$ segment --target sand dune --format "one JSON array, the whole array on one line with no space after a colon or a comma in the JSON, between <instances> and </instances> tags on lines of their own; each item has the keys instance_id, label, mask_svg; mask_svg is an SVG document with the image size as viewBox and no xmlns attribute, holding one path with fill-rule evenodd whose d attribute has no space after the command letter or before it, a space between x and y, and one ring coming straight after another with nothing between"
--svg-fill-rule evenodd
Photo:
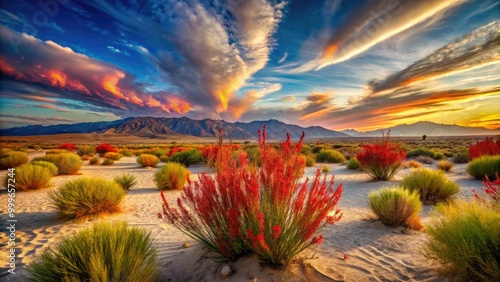
<instances>
[{"instance_id":1,"label":"sand dune","mask_svg":"<svg viewBox=\"0 0 500 282\"><path fill-rule=\"evenodd\" d=\"M45 190L25 192L18 191L16 195L17 207L16 214L18 221L16 229L18 254L16 275L0 276L1 281L23 281L28 274L25 268L46 249L52 247L62 238L72 234L98 221L114 221L125 220L131 225L147 228L153 233L160 256L161 281L221 281L220 270L223 264L216 262L199 244L176 229L157 218L157 213L161 208L160 194L153 181L153 175L161 166L154 169L137 167L134 157L124 157L113 166L89 166L85 164L80 171L80 175L53 177L53 187ZM338 183L343 182L345 189L340 204L344 216L340 222L323 230L324 243L307 250L300 256L308 258L303 265L295 264L285 269L278 270L260 266L257 259L253 256L245 257L230 265L236 273L223 281L444 281L443 277L438 276L432 264L425 259L419 250L427 238L423 232L407 231L402 228L389 228L371 219L367 198L368 193L383 186L395 186L402 177L412 169L401 170L394 181L372 182L365 173L346 169L343 165L329 165ZM139 183L128 192L123 203L123 212L81 222L58 219L56 210L50 204L47 194L48 189L56 189L67 181L83 176L98 177L109 179L124 173L131 173L137 177ZM472 189L481 189L482 185L480 181L474 180L465 173L465 165L457 165L447 176L461 184L460 198L468 199L472 197ZM201 166L189 167L193 181L205 169ZM166 191L166 197L173 202L180 195L180 191ZM5 190L0 190L1 211L6 207L7 195ZM431 207L425 206L422 215L423 221L428 220L428 214ZM3 244L8 239L3 226L0 240ZM317 168L306 168L306 176L312 176ZM2 211L0 222L4 225L8 217ZM6 248L2 246L0 256L6 258ZM0 178L5 177L7 171L1 171ZM191 247L183 248L183 243L189 243ZM344 254L348 255L348 260L343 259Z\"/></svg>"}]
</instances>

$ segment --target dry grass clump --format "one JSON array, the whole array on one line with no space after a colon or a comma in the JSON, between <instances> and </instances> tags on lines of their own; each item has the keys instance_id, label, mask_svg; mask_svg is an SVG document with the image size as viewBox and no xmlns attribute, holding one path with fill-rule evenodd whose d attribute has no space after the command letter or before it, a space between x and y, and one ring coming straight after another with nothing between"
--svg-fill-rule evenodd
<instances>
[{"instance_id":1,"label":"dry grass clump","mask_svg":"<svg viewBox=\"0 0 500 282\"><path fill-rule=\"evenodd\" d=\"M137 163L144 167L156 167L156 166L159 162L160 161L158 157L154 155L150 154L142 154L136 159Z\"/></svg>"},{"instance_id":2,"label":"dry grass clump","mask_svg":"<svg viewBox=\"0 0 500 282\"><path fill-rule=\"evenodd\" d=\"M453 168L454 164L446 160L440 160L436 165L436 167L440 170L447 172L448 172Z\"/></svg>"},{"instance_id":3,"label":"dry grass clump","mask_svg":"<svg viewBox=\"0 0 500 282\"><path fill-rule=\"evenodd\" d=\"M102 163L100 164L103 165L108 166L113 165L116 163L111 159L104 159Z\"/></svg>"},{"instance_id":4,"label":"dry grass clump","mask_svg":"<svg viewBox=\"0 0 500 282\"><path fill-rule=\"evenodd\" d=\"M99 165L100 163L100 159L98 157L94 157L89 160L89 165Z\"/></svg>"},{"instance_id":5,"label":"dry grass clump","mask_svg":"<svg viewBox=\"0 0 500 282\"><path fill-rule=\"evenodd\" d=\"M316 162L315 158L308 156L306 156L305 159L306 167L311 167L315 166Z\"/></svg>"},{"instance_id":6,"label":"dry grass clump","mask_svg":"<svg viewBox=\"0 0 500 282\"><path fill-rule=\"evenodd\" d=\"M426 257L439 263L441 273L452 278L457 278L462 281L500 281L500 213L484 205L474 202L468 203L461 200L450 205L438 204L433 212L430 224L424 227L430 238L424 248L424 253Z\"/></svg>"},{"instance_id":7,"label":"dry grass clump","mask_svg":"<svg viewBox=\"0 0 500 282\"><path fill-rule=\"evenodd\" d=\"M25 164L16 168L14 175L15 182L9 181L10 177L7 176L5 179L5 187L8 188L8 184L15 185L16 190L24 190L22 191L31 190L37 190L49 187L51 186L50 180L52 176L52 173L49 169L39 165L31 164Z\"/></svg>"},{"instance_id":8,"label":"dry grass clump","mask_svg":"<svg viewBox=\"0 0 500 282\"><path fill-rule=\"evenodd\" d=\"M469 152L466 150L462 150L458 152L454 154L453 153L452 161L457 164L459 164L468 163L470 159L469 156Z\"/></svg>"},{"instance_id":9,"label":"dry grass clump","mask_svg":"<svg viewBox=\"0 0 500 282\"><path fill-rule=\"evenodd\" d=\"M92 157L95 153L95 147L93 146L87 145L77 146L76 152L79 156L83 156L86 155Z\"/></svg>"},{"instance_id":10,"label":"dry grass clump","mask_svg":"<svg viewBox=\"0 0 500 282\"><path fill-rule=\"evenodd\" d=\"M404 167L402 168L418 168L422 167L422 164L419 162L414 160L411 160L404 162L402 166Z\"/></svg>"},{"instance_id":11,"label":"dry grass clump","mask_svg":"<svg viewBox=\"0 0 500 282\"><path fill-rule=\"evenodd\" d=\"M134 175L128 174L123 174L125 175L117 176L113 180L117 183L125 190L128 190L137 183L136 177Z\"/></svg>"},{"instance_id":12,"label":"dry grass clump","mask_svg":"<svg viewBox=\"0 0 500 282\"><path fill-rule=\"evenodd\" d=\"M422 203L419 198L419 194L399 187L393 188L384 187L376 191L372 191L368 196L370 208L382 222L384 224L391 227L396 227L401 225L415 229L420 229L419 216L418 216L422 209Z\"/></svg>"},{"instance_id":13,"label":"dry grass clump","mask_svg":"<svg viewBox=\"0 0 500 282\"><path fill-rule=\"evenodd\" d=\"M430 157L426 156L421 155L423 156L418 156L416 159L418 162L428 164L432 164L434 163L434 159Z\"/></svg>"},{"instance_id":14,"label":"dry grass clump","mask_svg":"<svg viewBox=\"0 0 500 282\"><path fill-rule=\"evenodd\" d=\"M160 190L178 190L183 188L186 183L189 176L189 172L183 165L176 163L167 163L155 174L154 179L157 186Z\"/></svg>"},{"instance_id":15,"label":"dry grass clump","mask_svg":"<svg viewBox=\"0 0 500 282\"><path fill-rule=\"evenodd\" d=\"M416 192L420 194L420 198L423 203L435 203L450 200L459 190L459 185L447 178L443 171L439 170L433 170L424 168L420 168L414 170L404 178L401 183L402 187L411 191L412 192Z\"/></svg>"},{"instance_id":16,"label":"dry grass clump","mask_svg":"<svg viewBox=\"0 0 500 282\"><path fill-rule=\"evenodd\" d=\"M85 229L72 236L63 238L56 246L43 252L37 260L30 264L28 269L36 281L144 281L157 281L159 274L157 262L157 250L154 248L152 234L144 229L128 226L127 222L119 222L112 224L105 222L96 223L92 228Z\"/></svg>"},{"instance_id":17,"label":"dry grass clump","mask_svg":"<svg viewBox=\"0 0 500 282\"><path fill-rule=\"evenodd\" d=\"M22 165L28 162L29 161L28 154L24 152L13 151L9 152L8 152L0 157L0 168L1 170L5 170L10 168L14 168Z\"/></svg>"},{"instance_id":18,"label":"dry grass clump","mask_svg":"<svg viewBox=\"0 0 500 282\"><path fill-rule=\"evenodd\" d=\"M120 205L125 195L124 190L114 181L97 178L81 178L67 182L60 189L49 192L49 196L53 204L59 211L62 216L69 218L82 218L107 213L114 213L120 211Z\"/></svg>"}]
</instances>

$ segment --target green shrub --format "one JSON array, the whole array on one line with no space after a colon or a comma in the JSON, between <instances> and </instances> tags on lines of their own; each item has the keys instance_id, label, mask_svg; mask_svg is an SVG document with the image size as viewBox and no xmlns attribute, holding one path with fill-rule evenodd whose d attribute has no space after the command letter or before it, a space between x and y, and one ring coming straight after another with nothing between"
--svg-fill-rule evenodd
<instances>
[{"instance_id":1,"label":"green shrub","mask_svg":"<svg viewBox=\"0 0 500 282\"><path fill-rule=\"evenodd\" d=\"M500 156L490 156L486 155L480 158L476 158L469 163L467 168L467 172L472 176L477 179L485 179L485 176L488 176L489 179L495 179L495 174L500 174Z\"/></svg>"},{"instance_id":2,"label":"green shrub","mask_svg":"<svg viewBox=\"0 0 500 282\"><path fill-rule=\"evenodd\" d=\"M33 161L39 161L39 160L51 162L55 164L58 168L58 175L69 175L76 174L79 170L83 164L83 162L77 154L73 153L62 153L60 154L52 154L41 157L34 158Z\"/></svg>"},{"instance_id":3,"label":"green shrub","mask_svg":"<svg viewBox=\"0 0 500 282\"><path fill-rule=\"evenodd\" d=\"M110 165L114 165L115 163L113 160L109 159L105 158L107 159L104 159L102 163L100 164L102 165L106 165L104 166Z\"/></svg>"},{"instance_id":4,"label":"green shrub","mask_svg":"<svg viewBox=\"0 0 500 282\"><path fill-rule=\"evenodd\" d=\"M124 155L114 152L108 152L104 154L104 158L112 160L120 160L123 156Z\"/></svg>"},{"instance_id":5,"label":"green shrub","mask_svg":"<svg viewBox=\"0 0 500 282\"><path fill-rule=\"evenodd\" d=\"M426 226L425 231L429 234L429 239L424 247L424 253L427 258L434 260L439 263L441 274L464 281L500 281L500 213L476 202L466 203L468 202L460 201L450 205L438 204L433 212L430 223Z\"/></svg>"},{"instance_id":6,"label":"green shrub","mask_svg":"<svg viewBox=\"0 0 500 282\"><path fill-rule=\"evenodd\" d=\"M418 149L409 150L411 151L407 152L407 157L409 158L421 156L426 156L432 158L433 158L434 154L435 153L431 150L427 148L416 148Z\"/></svg>"},{"instance_id":7,"label":"green shrub","mask_svg":"<svg viewBox=\"0 0 500 282\"><path fill-rule=\"evenodd\" d=\"M132 157L133 155L131 151L127 150L124 150L120 153L127 157Z\"/></svg>"},{"instance_id":8,"label":"green shrub","mask_svg":"<svg viewBox=\"0 0 500 282\"><path fill-rule=\"evenodd\" d=\"M188 170L181 164L175 163L167 163L155 174L154 179L157 187L161 190L167 190L182 189L186 183L189 176Z\"/></svg>"},{"instance_id":9,"label":"green shrub","mask_svg":"<svg viewBox=\"0 0 500 282\"><path fill-rule=\"evenodd\" d=\"M98 157L94 157L89 160L89 165L99 165L100 163L100 161Z\"/></svg>"},{"instance_id":10,"label":"green shrub","mask_svg":"<svg viewBox=\"0 0 500 282\"><path fill-rule=\"evenodd\" d=\"M95 154L95 147L93 146L88 145L84 145L82 146L78 146L76 152L78 155L83 156L85 155L92 156Z\"/></svg>"},{"instance_id":11,"label":"green shrub","mask_svg":"<svg viewBox=\"0 0 500 282\"><path fill-rule=\"evenodd\" d=\"M306 145L303 145L301 151L301 153L307 156L308 155L312 154L312 150L310 146Z\"/></svg>"},{"instance_id":12,"label":"green shrub","mask_svg":"<svg viewBox=\"0 0 500 282\"><path fill-rule=\"evenodd\" d=\"M150 153L158 157L158 158L162 158L160 157L167 155L167 151L165 150L158 149L153 151Z\"/></svg>"},{"instance_id":13,"label":"green shrub","mask_svg":"<svg viewBox=\"0 0 500 282\"><path fill-rule=\"evenodd\" d=\"M16 168L14 175L15 182L9 181L10 177L7 176L5 179L5 186L7 189L9 183L16 186L14 187L18 190L36 190L46 188L51 186L50 180L53 175L49 169L42 166L31 164L25 164Z\"/></svg>"},{"instance_id":14,"label":"green shrub","mask_svg":"<svg viewBox=\"0 0 500 282\"><path fill-rule=\"evenodd\" d=\"M385 187L375 191L370 192L368 196L369 204L371 209L382 222L384 224L391 227L395 227L403 225L408 227L407 220L417 217L417 218L422 209L422 204L419 198L419 194L415 191L413 192L399 187L397 188L391 188Z\"/></svg>"},{"instance_id":15,"label":"green shrub","mask_svg":"<svg viewBox=\"0 0 500 282\"><path fill-rule=\"evenodd\" d=\"M356 157L352 157L347 164L347 169L354 170L359 170L360 168L359 162L358 161Z\"/></svg>"},{"instance_id":16,"label":"green shrub","mask_svg":"<svg viewBox=\"0 0 500 282\"><path fill-rule=\"evenodd\" d=\"M455 163L460 164L464 163L468 163L469 161L469 155L468 150L463 150L453 154L453 156L452 161Z\"/></svg>"},{"instance_id":17,"label":"green shrub","mask_svg":"<svg viewBox=\"0 0 500 282\"><path fill-rule=\"evenodd\" d=\"M147 154L142 154L136 159L137 163L144 167L157 167L155 166L159 163L159 159L155 155Z\"/></svg>"},{"instance_id":18,"label":"green shrub","mask_svg":"<svg viewBox=\"0 0 500 282\"><path fill-rule=\"evenodd\" d=\"M313 157L307 156L305 158L306 162L304 163L306 163L306 167L311 167L315 166L316 161Z\"/></svg>"},{"instance_id":19,"label":"green shrub","mask_svg":"<svg viewBox=\"0 0 500 282\"><path fill-rule=\"evenodd\" d=\"M434 151L433 154L432 158L436 160L441 160L445 158L445 157L444 153L443 153L439 151Z\"/></svg>"},{"instance_id":20,"label":"green shrub","mask_svg":"<svg viewBox=\"0 0 500 282\"><path fill-rule=\"evenodd\" d=\"M176 162L184 165L187 167L193 164L194 164L198 163L202 161L202 159L200 151L196 149L192 149L192 150L180 152L173 154L169 159L169 161L174 162Z\"/></svg>"},{"instance_id":21,"label":"green shrub","mask_svg":"<svg viewBox=\"0 0 500 282\"><path fill-rule=\"evenodd\" d=\"M123 174L125 175L117 176L114 178L115 182L119 184L123 189L128 190L137 183L136 178L134 175L128 174Z\"/></svg>"},{"instance_id":22,"label":"green shrub","mask_svg":"<svg viewBox=\"0 0 500 282\"><path fill-rule=\"evenodd\" d=\"M421 201L425 203L435 203L450 200L459 190L459 185L447 178L443 171L439 170L434 170L423 168L419 168L414 170L402 179L401 185L402 187L411 191L412 192L419 192Z\"/></svg>"},{"instance_id":23,"label":"green shrub","mask_svg":"<svg viewBox=\"0 0 500 282\"><path fill-rule=\"evenodd\" d=\"M318 162L337 163L341 163L347 160L345 158L342 154L342 153L336 150L332 149L327 149L329 150L323 150L319 152L316 156L316 161Z\"/></svg>"},{"instance_id":24,"label":"green shrub","mask_svg":"<svg viewBox=\"0 0 500 282\"><path fill-rule=\"evenodd\" d=\"M120 211L120 204L125 196L125 192L116 182L98 178L81 178L65 183L60 189L51 191L49 195L54 205L64 217L73 218L84 218L89 216L93 216L105 213L112 213Z\"/></svg>"},{"instance_id":25,"label":"green shrub","mask_svg":"<svg viewBox=\"0 0 500 282\"><path fill-rule=\"evenodd\" d=\"M54 163L45 161L32 161L31 164L44 167L44 168L48 169L52 176L54 176L58 175L58 169L56 165Z\"/></svg>"},{"instance_id":26,"label":"green shrub","mask_svg":"<svg viewBox=\"0 0 500 282\"><path fill-rule=\"evenodd\" d=\"M161 162L165 162L165 163L169 161L169 158L166 154L165 156L161 156L160 159Z\"/></svg>"},{"instance_id":27,"label":"green shrub","mask_svg":"<svg viewBox=\"0 0 500 282\"><path fill-rule=\"evenodd\" d=\"M446 160L440 160L436 165L439 170L442 170L446 172L450 171L453 168L454 164Z\"/></svg>"},{"instance_id":28,"label":"green shrub","mask_svg":"<svg viewBox=\"0 0 500 282\"><path fill-rule=\"evenodd\" d=\"M126 222L119 222L112 224L105 222L95 223L92 228L88 228L80 231L74 235L63 238L60 243L42 253L40 257L29 265L28 269L36 281L107 281L111 282L128 281L157 281L159 274L157 259L157 251L154 246L151 233L143 229L135 227L129 227Z\"/></svg>"},{"instance_id":29,"label":"green shrub","mask_svg":"<svg viewBox=\"0 0 500 282\"><path fill-rule=\"evenodd\" d=\"M24 164L28 162L29 161L28 154L23 152L11 151L13 152L9 152L1 157L0 160L0 168L1 170L5 170L9 168L14 168Z\"/></svg>"},{"instance_id":30,"label":"green shrub","mask_svg":"<svg viewBox=\"0 0 500 282\"><path fill-rule=\"evenodd\" d=\"M322 145L316 145L312 150L313 153L316 154L320 152L322 150L326 149L326 147Z\"/></svg>"}]
</instances>

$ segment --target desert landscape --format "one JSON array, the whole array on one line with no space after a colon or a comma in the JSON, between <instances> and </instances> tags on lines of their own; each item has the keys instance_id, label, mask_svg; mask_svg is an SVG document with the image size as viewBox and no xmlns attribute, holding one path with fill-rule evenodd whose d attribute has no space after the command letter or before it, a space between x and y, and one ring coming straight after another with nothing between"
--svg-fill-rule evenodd
<instances>
[{"instance_id":1,"label":"desert landscape","mask_svg":"<svg viewBox=\"0 0 500 282\"><path fill-rule=\"evenodd\" d=\"M460 139L443 137L426 139L426 145L434 149L424 149L422 140L411 138L396 143L409 148L408 155L413 155L402 164L403 168L388 181L374 181L367 173L357 169L349 169L349 162L345 160L309 163L300 182L314 178L317 170L328 168L328 175L334 175L336 185L343 183L343 193L338 203L343 215L340 221L319 230L323 236L323 242L301 251L289 264L279 267L263 264L256 255L248 254L234 261L221 261L219 257L174 226L157 217L162 208L162 202L155 175L166 164L162 161L155 167L143 167L138 162L138 157L147 153L165 154L182 145L150 145L132 144L117 151L125 155L110 165L91 165L88 157L76 174L51 177L51 187L32 191L17 190L15 194L16 242L16 276L3 271L2 278L11 281L24 281L32 276L27 270L28 266L39 258L43 252L56 246L61 240L99 222L127 222L129 226L142 228L151 232L155 247L158 252L157 265L159 272L159 281L386 281L442 281L448 279L438 271L439 265L424 256L422 250L429 238L424 230L414 230L403 225L395 227L385 226L370 209L368 194L383 187L398 187L403 179L417 169L425 168L435 171L439 161L430 157L412 156L420 150L434 152L437 159L448 160L452 165L451 170L445 173L446 178L458 184L459 189L453 199L469 201L474 199L474 191L482 191L484 183L467 173L468 163L453 164L452 160L459 161L458 152L477 143L472 136L468 142L460 141L461 145L453 152L441 149ZM49 191L57 190L72 180L88 177L110 180L125 174L137 179L135 185L127 190L119 212L75 219L63 219L49 196ZM300 153L318 160L319 153L334 147L351 159L362 149L359 140L338 140L305 144ZM214 175L214 168L203 158L202 162L193 163L188 167L190 180L195 183L202 172ZM40 149L27 149L30 161L51 154L77 154L59 149ZM423 226L430 223L432 204L427 203L419 214ZM164 190L165 199L173 206L183 190ZM0 192L0 202L6 207L9 195L5 186ZM200 143L181 147L191 147L203 152L210 143ZM75 147L75 152L81 154L86 149L99 147L84 145ZM221 270L228 265L232 273L227 278L221 275ZM249 151L257 145L239 145L240 150ZM362 143L378 143L380 139L365 138ZM3 180L8 177L8 170L2 170L0 176ZM2 213L1 222L7 222L9 213ZM71 149L67 144L46 146ZM8 241L8 236L2 232L0 240ZM95 156L101 164L107 158ZM9 253L2 249L2 256L7 257ZM18 144L10 142L5 146L15 146ZM438 154L443 152L450 157Z\"/></svg>"}]
</instances>

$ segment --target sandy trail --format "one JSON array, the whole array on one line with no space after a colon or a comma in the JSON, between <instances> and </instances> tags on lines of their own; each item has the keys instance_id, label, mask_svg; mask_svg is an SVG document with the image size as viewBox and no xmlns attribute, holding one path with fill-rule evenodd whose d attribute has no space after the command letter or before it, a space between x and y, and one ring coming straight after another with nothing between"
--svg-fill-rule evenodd
<instances>
[{"instance_id":1,"label":"sandy trail","mask_svg":"<svg viewBox=\"0 0 500 282\"><path fill-rule=\"evenodd\" d=\"M16 267L16 275L1 276L0 281L23 281L28 274L25 268L48 247L52 247L62 238L72 234L98 221L127 221L130 225L144 227L151 231L159 251L159 263L161 271L161 281L214 281L221 280L220 271L222 264L215 261L197 243L172 226L164 223L156 217L161 208L159 192L154 183L153 176L163 163L156 168L139 168L135 161L136 157L124 157L113 166L89 166L86 161L79 175L53 177L53 187L38 191L16 192L16 216L17 220L16 229L18 255ZM422 232L404 232L403 228L389 228L376 221L370 220L371 215L368 205L367 195L371 191L384 186L397 186L400 179L412 169L405 169L399 172L394 181L372 182L364 172L347 170L344 165L329 165L337 183L344 182L344 193L339 203L344 215L340 222L323 230L324 240L322 244L305 251L302 256L315 258L306 260L306 265L295 264L285 269L278 270L260 266L256 258L252 256L245 257L230 265L236 272L227 281L443 281L431 264L420 254L420 248L426 240L426 235ZM58 219L56 210L51 205L46 192L57 188L66 182L84 176L112 179L116 176L129 173L137 176L138 182L127 194L123 203L123 212L81 222ZM481 181L475 180L465 173L465 165L458 165L446 175L462 186L458 197L464 199L472 198L472 189L480 190L482 186ZM8 248L4 245L7 241L6 220L7 195L6 190L0 190L1 230L0 234L2 265L1 273L6 272L5 263ZM192 181L206 168L200 166L189 167ZM168 201L174 202L180 194L180 191L166 191ZM306 176L312 177L322 164L318 164L313 168L306 168ZM425 206L421 215L424 223L428 220L429 206ZM0 179L4 178L7 172L1 170ZM183 243L189 243L191 248L182 248ZM350 257L346 260L342 260L345 253Z\"/></svg>"}]
</instances>

